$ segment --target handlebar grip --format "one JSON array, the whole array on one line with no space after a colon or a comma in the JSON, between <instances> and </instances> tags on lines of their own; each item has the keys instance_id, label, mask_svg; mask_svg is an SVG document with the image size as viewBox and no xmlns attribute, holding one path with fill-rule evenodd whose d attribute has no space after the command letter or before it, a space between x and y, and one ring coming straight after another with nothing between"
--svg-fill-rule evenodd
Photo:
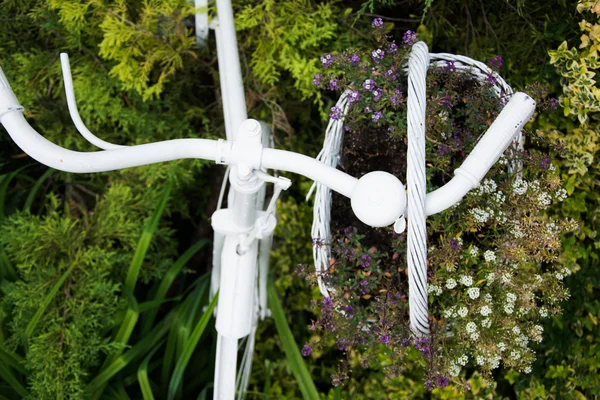
<instances>
[{"instance_id":1,"label":"handlebar grip","mask_svg":"<svg viewBox=\"0 0 600 400\"><path fill-rule=\"evenodd\" d=\"M525 93L519 92L514 94L510 100L460 167L455 172L456 175L461 175L468 179L472 184L472 188L478 187L479 183L508 147L512 141L530 119L535 111L535 101Z\"/></svg>"}]
</instances>

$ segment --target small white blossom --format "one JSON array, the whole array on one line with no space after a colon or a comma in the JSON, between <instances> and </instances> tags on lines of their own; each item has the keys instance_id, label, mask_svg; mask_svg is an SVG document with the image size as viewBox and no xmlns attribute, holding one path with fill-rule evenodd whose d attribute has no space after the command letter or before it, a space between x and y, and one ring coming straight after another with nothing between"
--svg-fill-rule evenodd
<instances>
[{"instance_id":1,"label":"small white blossom","mask_svg":"<svg viewBox=\"0 0 600 400\"><path fill-rule=\"evenodd\" d=\"M496 192L492 195L492 199L495 203L500 204L504 203L506 197L503 192L499 191L497 192Z\"/></svg>"},{"instance_id":2,"label":"small white blossom","mask_svg":"<svg viewBox=\"0 0 600 400\"><path fill-rule=\"evenodd\" d=\"M457 284L455 280L451 278L449 278L446 282L446 287L449 289L453 289Z\"/></svg>"},{"instance_id":3,"label":"small white blossom","mask_svg":"<svg viewBox=\"0 0 600 400\"><path fill-rule=\"evenodd\" d=\"M485 360L486 360L484 356L479 355L477 356L476 357L476 363L479 365L483 365L485 364Z\"/></svg>"},{"instance_id":4,"label":"small white blossom","mask_svg":"<svg viewBox=\"0 0 600 400\"><path fill-rule=\"evenodd\" d=\"M536 191L540 188L540 184L538 180L535 180L531 182L530 187L535 191Z\"/></svg>"},{"instance_id":5,"label":"small white blossom","mask_svg":"<svg viewBox=\"0 0 600 400\"><path fill-rule=\"evenodd\" d=\"M462 356L457 359L457 363L460 365L465 366L468 362L468 356L465 354L462 355Z\"/></svg>"},{"instance_id":6,"label":"small white blossom","mask_svg":"<svg viewBox=\"0 0 600 400\"><path fill-rule=\"evenodd\" d=\"M467 291L468 296L472 299L476 299L479 297L480 293L480 289L476 287L471 287L473 288L469 288Z\"/></svg>"},{"instance_id":7,"label":"small white blossom","mask_svg":"<svg viewBox=\"0 0 600 400\"><path fill-rule=\"evenodd\" d=\"M452 377L456 377L460 374L461 368L456 364L452 362L450 365L449 372L449 373Z\"/></svg>"},{"instance_id":8,"label":"small white blossom","mask_svg":"<svg viewBox=\"0 0 600 400\"><path fill-rule=\"evenodd\" d=\"M485 318L482 322L482 327L486 328L490 328L491 326L491 319L489 318Z\"/></svg>"},{"instance_id":9,"label":"small white blossom","mask_svg":"<svg viewBox=\"0 0 600 400\"><path fill-rule=\"evenodd\" d=\"M563 280L564 276L562 273L558 272L557 271L555 275L558 280Z\"/></svg>"},{"instance_id":10,"label":"small white blossom","mask_svg":"<svg viewBox=\"0 0 600 400\"><path fill-rule=\"evenodd\" d=\"M492 310L490 306L486 305L480 309L480 314L483 316L487 316L491 314L492 312Z\"/></svg>"},{"instance_id":11,"label":"small white blossom","mask_svg":"<svg viewBox=\"0 0 600 400\"><path fill-rule=\"evenodd\" d=\"M497 185L496 182L491 179L485 179L482 185L480 185L480 186L484 192L485 193L491 194L492 193L497 189Z\"/></svg>"},{"instance_id":12,"label":"small white blossom","mask_svg":"<svg viewBox=\"0 0 600 400\"><path fill-rule=\"evenodd\" d=\"M470 322L466 325L466 329L468 333L473 333L477 331L477 326L474 322Z\"/></svg>"},{"instance_id":13,"label":"small white blossom","mask_svg":"<svg viewBox=\"0 0 600 400\"><path fill-rule=\"evenodd\" d=\"M473 282L473 280L471 276L466 275L462 275L460 278L460 283L466 286L471 286Z\"/></svg>"},{"instance_id":14,"label":"small white blossom","mask_svg":"<svg viewBox=\"0 0 600 400\"><path fill-rule=\"evenodd\" d=\"M562 188L561 188L557 190L554 195L555 199L560 202L565 200L567 197L567 193L566 189Z\"/></svg>"},{"instance_id":15,"label":"small white blossom","mask_svg":"<svg viewBox=\"0 0 600 400\"><path fill-rule=\"evenodd\" d=\"M458 315L463 318L468 314L468 310L467 307L463 306L458 309Z\"/></svg>"},{"instance_id":16,"label":"small white blossom","mask_svg":"<svg viewBox=\"0 0 600 400\"><path fill-rule=\"evenodd\" d=\"M529 366L528 366L522 371L526 374L528 374L532 372L532 368Z\"/></svg>"},{"instance_id":17,"label":"small white blossom","mask_svg":"<svg viewBox=\"0 0 600 400\"><path fill-rule=\"evenodd\" d=\"M550 205L551 203L551 197L548 193L544 192L540 193L537 198L538 203L541 207L545 207Z\"/></svg>"},{"instance_id":18,"label":"small white blossom","mask_svg":"<svg viewBox=\"0 0 600 400\"><path fill-rule=\"evenodd\" d=\"M507 347L506 346L504 342L500 342L498 343L498 347L501 351L505 351Z\"/></svg>"},{"instance_id":19,"label":"small white blossom","mask_svg":"<svg viewBox=\"0 0 600 400\"><path fill-rule=\"evenodd\" d=\"M493 298L491 294L488 293L484 295L484 301L488 303L491 303L493 300Z\"/></svg>"},{"instance_id":20,"label":"small white blossom","mask_svg":"<svg viewBox=\"0 0 600 400\"><path fill-rule=\"evenodd\" d=\"M524 348L527 347L528 342L529 344L529 339L524 335L520 334L515 341L518 345Z\"/></svg>"},{"instance_id":21,"label":"small white blossom","mask_svg":"<svg viewBox=\"0 0 600 400\"><path fill-rule=\"evenodd\" d=\"M513 193L517 195L521 195L525 193L527 191L528 185L527 181L521 179L517 179L512 185L513 189Z\"/></svg>"},{"instance_id":22,"label":"small white blossom","mask_svg":"<svg viewBox=\"0 0 600 400\"><path fill-rule=\"evenodd\" d=\"M507 300L507 302L512 303L514 303L516 301L517 297L516 295L512 293L508 293L506 296Z\"/></svg>"},{"instance_id":23,"label":"small white blossom","mask_svg":"<svg viewBox=\"0 0 600 400\"><path fill-rule=\"evenodd\" d=\"M500 364L501 357L497 355L493 356L488 358L489 364L491 369L495 369L499 367L499 362Z\"/></svg>"},{"instance_id":24,"label":"small white blossom","mask_svg":"<svg viewBox=\"0 0 600 400\"><path fill-rule=\"evenodd\" d=\"M495 273L491 272L486 276L487 284L487 286L490 286L493 282L495 279Z\"/></svg>"},{"instance_id":25,"label":"small white blossom","mask_svg":"<svg viewBox=\"0 0 600 400\"><path fill-rule=\"evenodd\" d=\"M477 208L473 208L475 209L470 210L470 214L474 217L476 221L480 223L483 223L487 222L490 216L490 213L484 210Z\"/></svg>"},{"instance_id":26,"label":"small white blossom","mask_svg":"<svg viewBox=\"0 0 600 400\"><path fill-rule=\"evenodd\" d=\"M512 304L506 304L504 307L504 309L505 313L510 315L511 314L514 312L514 308Z\"/></svg>"},{"instance_id":27,"label":"small white blossom","mask_svg":"<svg viewBox=\"0 0 600 400\"><path fill-rule=\"evenodd\" d=\"M510 232L516 239L518 239L522 238L526 235L521 231L520 225L517 223L515 223L512 228Z\"/></svg>"},{"instance_id":28,"label":"small white blossom","mask_svg":"<svg viewBox=\"0 0 600 400\"><path fill-rule=\"evenodd\" d=\"M456 306L453 306L445 310L444 311L443 313L446 319L447 318L456 317Z\"/></svg>"},{"instance_id":29,"label":"small white blossom","mask_svg":"<svg viewBox=\"0 0 600 400\"><path fill-rule=\"evenodd\" d=\"M476 246L472 246L470 250L469 249L469 254L474 257L478 255L479 253L479 248Z\"/></svg>"},{"instance_id":30,"label":"small white blossom","mask_svg":"<svg viewBox=\"0 0 600 400\"><path fill-rule=\"evenodd\" d=\"M501 275L501 279L503 283L510 283L512 278L512 276L510 272L506 272Z\"/></svg>"},{"instance_id":31,"label":"small white blossom","mask_svg":"<svg viewBox=\"0 0 600 400\"><path fill-rule=\"evenodd\" d=\"M486 250L484 254L484 259L488 262L494 261L496 260L496 256L494 252L491 250Z\"/></svg>"},{"instance_id":32,"label":"small white blossom","mask_svg":"<svg viewBox=\"0 0 600 400\"><path fill-rule=\"evenodd\" d=\"M511 352L510 357L514 360L519 360L521 358L521 354L518 352L514 350L512 351Z\"/></svg>"},{"instance_id":33,"label":"small white blossom","mask_svg":"<svg viewBox=\"0 0 600 400\"><path fill-rule=\"evenodd\" d=\"M548 313L546 309L545 308L541 308L539 311L539 313L542 318L546 318L548 315Z\"/></svg>"},{"instance_id":34,"label":"small white blossom","mask_svg":"<svg viewBox=\"0 0 600 400\"><path fill-rule=\"evenodd\" d=\"M477 332L475 332L470 335L471 340L475 341L478 340L479 336L479 333Z\"/></svg>"},{"instance_id":35,"label":"small white blossom","mask_svg":"<svg viewBox=\"0 0 600 400\"><path fill-rule=\"evenodd\" d=\"M434 295L435 296L440 296L438 295L442 294L442 289L440 286L431 284L429 285L428 286L428 293L430 293Z\"/></svg>"},{"instance_id":36,"label":"small white blossom","mask_svg":"<svg viewBox=\"0 0 600 400\"><path fill-rule=\"evenodd\" d=\"M512 332L516 335L520 334L521 332L519 327L517 326L516 326L512 328Z\"/></svg>"}]
</instances>

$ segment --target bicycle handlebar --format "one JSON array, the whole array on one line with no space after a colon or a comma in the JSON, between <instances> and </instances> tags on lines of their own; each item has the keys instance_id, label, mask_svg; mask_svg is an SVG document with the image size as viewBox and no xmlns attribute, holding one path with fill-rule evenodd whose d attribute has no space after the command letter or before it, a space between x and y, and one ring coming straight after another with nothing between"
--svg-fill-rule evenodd
<instances>
[{"instance_id":1,"label":"bicycle handlebar","mask_svg":"<svg viewBox=\"0 0 600 400\"><path fill-rule=\"evenodd\" d=\"M54 144L43 137L31 127L22 114L23 110L0 67L0 121L16 144L26 153L39 162L53 168L67 172L82 173L102 172L186 158L197 158L235 164L236 160L222 160L224 145L233 147L236 143L203 139L179 139L92 152L80 152L68 150ZM530 97L522 93L516 93L459 169L455 171L456 176L445 186L427 195L426 206L428 216L449 207L461 198L481 180L533 114L535 103ZM380 199L396 195L405 189L396 177L397 184L391 184L388 176L383 181L373 179L373 173L366 175L360 180L310 157L287 151L263 148L261 158L262 167L298 173L327 186L347 197L352 198L372 189L377 193L376 199L371 195L367 202L380 211L382 207ZM391 213L384 221L392 219Z\"/></svg>"}]
</instances>

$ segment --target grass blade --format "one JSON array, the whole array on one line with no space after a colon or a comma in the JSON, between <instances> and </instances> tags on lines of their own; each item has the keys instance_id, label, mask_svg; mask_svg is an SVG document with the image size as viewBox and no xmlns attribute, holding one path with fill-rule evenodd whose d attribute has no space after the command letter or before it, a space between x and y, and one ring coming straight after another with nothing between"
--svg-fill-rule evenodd
<instances>
[{"instance_id":1,"label":"grass blade","mask_svg":"<svg viewBox=\"0 0 600 400\"><path fill-rule=\"evenodd\" d=\"M29 393L27 391L19 381L5 365L0 363L0 378L6 382L14 391L24 398L29 396Z\"/></svg>"},{"instance_id":2,"label":"grass blade","mask_svg":"<svg viewBox=\"0 0 600 400\"><path fill-rule=\"evenodd\" d=\"M211 317L218 300L218 293L214 297L211 302L194 328L189 340L185 345L184 350L181 356L178 360L169 384L168 393L168 400L173 400L182 381L185 369Z\"/></svg>"},{"instance_id":3,"label":"grass blade","mask_svg":"<svg viewBox=\"0 0 600 400\"><path fill-rule=\"evenodd\" d=\"M182 269L193 255L194 255L203 247L208 243L208 240L202 239L193 245L177 259L177 260L169 269L162 280L153 299L155 301L159 301L165 298L167 292L175 279ZM158 308L147 313L143 318L142 331L143 333L149 331L153 323L158 311Z\"/></svg>"},{"instance_id":4,"label":"grass blade","mask_svg":"<svg viewBox=\"0 0 600 400\"><path fill-rule=\"evenodd\" d=\"M37 310L35 314L27 326L25 332L25 336L28 338L33 332L37 324L49 305L52 300L58 291L62 286L76 265L77 264L72 264L63 274L58 281L57 281L48 294L44 299L41 305Z\"/></svg>"},{"instance_id":5,"label":"grass blade","mask_svg":"<svg viewBox=\"0 0 600 400\"><path fill-rule=\"evenodd\" d=\"M26 376L27 372L22 364L24 359L19 355L8 351L1 347L0 348L0 360L2 363L11 367L21 374Z\"/></svg>"},{"instance_id":6,"label":"grass blade","mask_svg":"<svg viewBox=\"0 0 600 400\"><path fill-rule=\"evenodd\" d=\"M156 352L162 345L162 343L154 348L144 359L140 365L137 372L138 381L142 394L144 400L155 400L148 375L148 366L150 360Z\"/></svg>"},{"instance_id":7,"label":"grass blade","mask_svg":"<svg viewBox=\"0 0 600 400\"><path fill-rule=\"evenodd\" d=\"M125 282L125 288L129 290L133 293L135 288L140 269L150 244L152 238L158 227L160 219L169 199L170 193L173 186L172 180L167 185L161 196L159 204L152 217L145 226L141 237L136 248L136 250L128 271Z\"/></svg>"},{"instance_id":8,"label":"grass blade","mask_svg":"<svg viewBox=\"0 0 600 400\"><path fill-rule=\"evenodd\" d=\"M282 306L276 291L274 284L270 280L267 291L268 300L277 331L279 336L290 368L295 377L301 391L304 399L314 400L320 398L319 394L313 381L298 347L295 341L288 323Z\"/></svg>"},{"instance_id":9,"label":"grass blade","mask_svg":"<svg viewBox=\"0 0 600 400\"><path fill-rule=\"evenodd\" d=\"M135 345L130 349L119 356L107 366L88 384L87 391L99 397L103 389L112 377L132 362L150 351L166 335L173 320L173 315L171 314L157 325L149 334L145 336Z\"/></svg>"},{"instance_id":10,"label":"grass blade","mask_svg":"<svg viewBox=\"0 0 600 400\"><path fill-rule=\"evenodd\" d=\"M31 206L38 192L45 180L49 178L56 170L49 168L36 182L31 190L28 195L23 208L24 211L30 211Z\"/></svg>"}]
</instances>

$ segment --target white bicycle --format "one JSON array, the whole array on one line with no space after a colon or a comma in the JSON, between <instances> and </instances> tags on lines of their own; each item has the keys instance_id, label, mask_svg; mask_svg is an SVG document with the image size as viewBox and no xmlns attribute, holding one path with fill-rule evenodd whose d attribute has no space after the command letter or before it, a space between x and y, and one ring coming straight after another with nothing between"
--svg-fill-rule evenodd
<instances>
[{"instance_id":1,"label":"white bicycle","mask_svg":"<svg viewBox=\"0 0 600 400\"><path fill-rule=\"evenodd\" d=\"M408 174L408 201L405 187L396 177L386 172L374 171L358 179L333 168L330 162L322 162L302 154L269 148L269 131L266 124L247 118L246 107L231 1L217 0L217 15L210 24L216 35L226 133L226 140L210 140L194 138L172 140L134 146L121 146L102 141L86 128L77 111L67 54L61 55L69 111L77 128L86 139L103 150L94 152L78 152L67 150L48 141L32 128L23 116L23 109L0 68L0 121L16 144L25 152L41 163L59 170L76 173L102 172L185 158L212 160L219 164L228 165L231 189L228 195L228 208L217 210L212 217L214 236L212 293L219 292L216 326L218 332L214 399L234 399L237 388L243 390L247 385L248 375L236 381L238 341L249 335L252 344L257 321L267 316L267 272L273 232L276 225L274 210L279 193L290 186L290 180L266 174L269 169L301 174L349 198L354 212L361 221L370 226L379 227L395 224L397 230L403 229L398 222L407 214L409 235L415 229L413 224L458 202L468 191L476 186L515 138L533 114L536 102L524 93L513 94L510 100L451 180L445 186L424 196L424 156L416 161L422 172L416 172L414 186ZM413 101L423 105L411 113L409 96L409 158L411 141L424 148L424 126L418 119L424 116L424 81L429 59L426 46L421 43L416 45L411 56L413 76L409 70L409 85L413 90ZM427 317L427 306L423 307L418 284L410 281L411 311L411 326L416 336L428 333L418 318ZM209 27L206 13L197 17L199 41L205 40ZM265 181L275 183L275 190L268 207L263 211ZM241 364L248 370L253 349L250 345L249 354ZM411 138L411 133L422 137L423 143ZM421 197L413 197L418 191ZM203 1L196 1L198 7Z\"/></svg>"}]
</instances>

